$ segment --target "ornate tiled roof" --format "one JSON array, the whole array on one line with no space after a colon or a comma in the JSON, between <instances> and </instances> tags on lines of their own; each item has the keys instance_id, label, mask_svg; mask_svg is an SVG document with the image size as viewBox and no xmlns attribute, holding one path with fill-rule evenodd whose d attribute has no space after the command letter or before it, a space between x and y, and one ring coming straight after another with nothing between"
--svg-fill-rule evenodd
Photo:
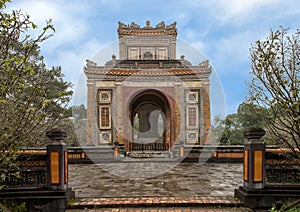
<instances>
[{"instance_id":1,"label":"ornate tiled roof","mask_svg":"<svg viewBox=\"0 0 300 212\"><path fill-rule=\"evenodd\" d=\"M133 22L129 25L130 24L127 25L121 22L119 22L118 33L119 37L122 37L123 35L128 36L149 35L149 36L156 35L171 35L175 36L177 35L176 22L172 23L174 24L167 25L162 21L154 27L150 26L150 21L146 21L146 26L142 27L134 22Z\"/></svg>"},{"instance_id":2,"label":"ornate tiled roof","mask_svg":"<svg viewBox=\"0 0 300 212\"><path fill-rule=\"evenodd\" d=\"M85 73L94 75L121 76L151 77L177 76L190 76L202 74L206 75L211 73L212 70L209 64L208 60L202 61L198 66L193 66L189 63L182 64L182 62L175 60L149 60L151 61L141 60L115 61L115 64L111 61L104 66L99 66L94 62L88 59L85 68Z\"/></svg>"},{"instance_id":3,"label":"ornate tiled roof","mask_svg":"<svg viewBox=\"0 0 300 212\"><path fill-rule=\"evenodd\" d=\"M159 70L155 69L139 70L134 70L114 69L85 69L85 73L88 74L104 75L123 76L183 76L192 75L203 74L207 74L211 73L211 69L209 68L207 69L193 69L195 70L189 69L177 69Z\"/></svg>"}]
</instances>

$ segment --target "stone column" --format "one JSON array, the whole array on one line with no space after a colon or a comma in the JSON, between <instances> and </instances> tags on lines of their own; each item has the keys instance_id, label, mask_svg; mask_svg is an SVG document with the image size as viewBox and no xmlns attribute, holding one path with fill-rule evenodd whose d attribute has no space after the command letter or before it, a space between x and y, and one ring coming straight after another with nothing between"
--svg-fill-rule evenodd
<instances>
[{"instance_id":1,"label":"stone column","mask_svg":"<svg viewBox=\"0 0 300 212\"><path fill-rule=\"evenodd\" d=\"M169 143L170 141L170 147L171 147L170 151L177 151L178 148L179 150L179 140L184 141L185 139L185 132L186 134L185 125L185 111L184 90L184 85L182 85L182 82L174 82L175 89L174 90L174 97L175 101L170 105L170 122L168 126L166 126L170 129L166 131L169 133L170 138Z\"/></svg>"},{"instance_id":2,"label":"stone column","mask_svg":"<svg viewBox=\"0 0 300 212\"><path fill-rule=\"evenodd\" d=\"M126 58L126 49L125 49L126 47L125 42L126 42L125 38L121 37L119 39L119 56L120 60L125 60Z\"/></svg>"},{"instance_id":3,"label":"stone column","mask_svg":"<svg viewBox=\"0 0 300 212\"><path fill-rule=\"evenodd\" d=\"M116 141L120 144L124 145L124 136L123 115L123 111L124 107L123 104L120 104L123 102L122 93L122 82L117 82L115 83L116 89L116 100L111 104L114 104L116 109L115 124L116 122L115 130L116 128Z\"/></svg>"},{"instance_id":4,"label":"stone column","mask_svg":"<svg viewBox=\"0 0 300 212\"><path fill-rule=\"evenodd\" d=\"M47 145L47 152L48 160L47 162L48 166L47 179L48 177L47 184L48 189L55 190L65 190L67 189L68 181L68 153L66 144L62 141L67 137L67 133L59 129L52 129L46 133L46 136L51 139L52 143L52 144Z\"/></svg>"},{"instance_id":5,"label":"stone column","mask_svg":"<svg viewBox=\"0 0 300 212\"><path fill-rule=\"evenodd\" d=\"M159 111L156 110L151 112L150 121L150 137L154 137L154 138L158 137L158 121Z\"/></svg>"},{"instance_id":6,"label":"stone column","mask_svg":"<svg viewBox=\"0 0 300 212\"><path fill-rule=\"evenodd\" d=\"M138 113L139 117L139 129L140 133L139 134L143 137L145 137L146 133L149 129L148 117L147 116L147 111L141 111L141 109Z\"/></svg>"},{"instance_id":7,"label":"stone column","mask_svg":"<svg viewBox=\"0 0 300 212\"><path fill-rule=\"evenodd\" d=\"M176 59L176 37L175 37L171 39L170 42L170 54L169 52L170 57L167 59Z\"/></svg>"},{"instance_id":8,"label":"stone column","mask_svg":"<svg viewBox=\"0 0 300 212\"><path fill-rule=\"evenodd\" d=\"M204 146L206 144L211 144L210 135L211 126L210 125L210 106L209 89L209 83L206 83L203 88L201 94L201 99L202 97L201 104L202 108L201 108L203 111L203 131L204 129L203 136L200 137L202 138L203 137L204 141L203 141ZM202 141L200 141L201 142L202 144Z\"/></svg>"},{"instance_id":9,"label":"stone column","mask_svg":"<svg viewBox=\"0 0 300 212\"><path fill-rule=\"evenodd\" d=\"M247 140L247 142L244 146L244 185L246 188L253 189L261 189L265 187L266 183L265 157L265 144L262 143L261 138L265 135L265 131L263 129L259 128L252 128L245 131L244 135Z\"/></svg>"},{"instance_id":10,"label":"stone column","mask_svg":"<svg viewBox=\"0 0 300 212\"><path fill-rule=\"evenodd\" d=\"M94 146L96 141L97 141L98 136L97 135L97 129L96 112L97 104L96 100L95 83L92 81L88 80L88 92L87 97L88 95L87 104L87 128L86 126L87 134L87 138L86 145L89 146Z\"/></svg>"}]
</instances>

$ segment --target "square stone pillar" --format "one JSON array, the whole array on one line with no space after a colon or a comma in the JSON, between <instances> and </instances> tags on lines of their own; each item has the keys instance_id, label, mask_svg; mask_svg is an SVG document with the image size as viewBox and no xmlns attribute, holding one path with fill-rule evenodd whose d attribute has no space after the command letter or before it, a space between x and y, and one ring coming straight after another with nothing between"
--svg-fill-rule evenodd
<instances>
[{"instance_id":1,"label":"square stone pillar","mask_svg":"<svg viewBox=\"0 0 300 212\"><path fill-rule=\"evenodd\" d=\"M200 134L203 134L203 141L200 141L201 144L207 145L211 145L210 133L211 129L211 123L210 104L210 96L209 85L208 83L202 88L201 93L202 91L201 100L201 101L203 113L202 112L203 118L203 132ZM201 138L202 140L202 135Z\"/></svg>"},{"instance_id":2,"label":"square stone pillar","mask_svg":"<svg viewBox=\"0 0 300 212\"><path fill-rule=\"evenodd\" d=\"M47 185L48 189L55 190L67 190L68 180L68 152L66 144L62 141L67 137L67 133L58 129L52 129L46 133L47 137L51 139L52 140L52 144L47 145L47 155L48 159L47 164L48 164L47 177Z\"/></svg>"},{"instance_id":3,"label":"square stone pillar","mask_svg":"<svg viewBox=\"0 0 300 212\"><path fill-rule=\"evenodd\" d=\"M243 174L244 181L244 187L248 188L249 189L261 189L265 187L266 183L265 157L265 144L262 143L261 138L265 135L265 131L263 129L257 128L252 128L252 129L245 130L244 135L247 140L247 142L244 146L244 176Z\"/></svg>"},{"instance_id":4,"label":"square stone pillar","mask_svg":"<svg viewBox=\"0 0 300 212\"><path fill-rule=\"evenodd\" d=\"M98 134L97 125L97 111L96 113L97 107L96 94L97 94L94 81L88 80L88 91L87 98L88 96L87 103L87 127L86 125L87 135L86 146L95 146L96 143L98 143L98 137L97 132Z\"/></svg>"}]
</instances>

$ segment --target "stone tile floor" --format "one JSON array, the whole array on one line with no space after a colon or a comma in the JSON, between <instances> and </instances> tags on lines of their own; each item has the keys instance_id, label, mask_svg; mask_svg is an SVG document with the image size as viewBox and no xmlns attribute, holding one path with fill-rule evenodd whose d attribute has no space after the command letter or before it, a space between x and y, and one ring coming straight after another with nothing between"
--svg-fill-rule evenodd
<instances>
[{"instance_id":1,"label":"stone tile floor","mask_svg":"<svg viewBox=\"0 0 300 212\"><path fill-rule=\"evenodd\" d=\"M70 209L66 211L69 212L77 212L81 211L88 212L247 212L252 211L252 210L245 208L205 208L187 207L183 208L183 207L176 208L172 207L162 208L155 207L157 208L124 208L120 209L116 208L110 208L90 209Z\"/></svg>"},{"instance_id":2,"label":"stone tile floor","mask_svg":"<svg viewBox=\"0 0 300 212\"><path fill-rule=\"evenodd\" d=\"M68 212L85 211L113 211L117 212L126 211L164 211L168 212L175 211L252 211L246 208L241 208L237 200L233 198L235 188L242 184L242 164L236 163L192 163L152 162L146 161L144 162L116 163L88 164L73 164L69 165L69 186L75 190L76 196L76 201L69 206Z\"/></svg>"},{"instance_id":3,"label":"stone tile floor","mask_svg":"<svg viewBox=\"0 0 300 212\"><path fill-rule=\"evenodd\" d=\"M124 197L175 196L233 196L235 188L242 184L242 179L243 165L239 163L181 163L146 162L142 163L116 163L88 164L74 164L69 165L69 185L75 192L77 198L102 197Z\"/></svg>"}]
</instances>

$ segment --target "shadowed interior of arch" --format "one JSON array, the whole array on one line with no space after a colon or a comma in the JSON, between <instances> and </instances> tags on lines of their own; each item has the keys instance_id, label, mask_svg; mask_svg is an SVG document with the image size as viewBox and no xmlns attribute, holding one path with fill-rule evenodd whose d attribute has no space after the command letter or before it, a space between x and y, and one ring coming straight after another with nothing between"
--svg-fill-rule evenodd
<instances>
[{"instance_id":1,"label":"shadowed interior of arch","mask_svg":"<svg viewBox=\"0 0 300 212\"><path fill-rule=\"evenodd\" d=\"M169 117L168 113L170 112L169 106L166 99L162 94L149 90L143 92L135 97L132 102L130 110L131 114L131 122L133 127L132 138L133 148L141 149L141 145L149 144L153 144L153 148L150 150L158 150L155 148L156 144L163 144L160 146L165 146L167 138L166 139L168 129L167 126L169 123Z\"/></svg>"}]
</instances>

